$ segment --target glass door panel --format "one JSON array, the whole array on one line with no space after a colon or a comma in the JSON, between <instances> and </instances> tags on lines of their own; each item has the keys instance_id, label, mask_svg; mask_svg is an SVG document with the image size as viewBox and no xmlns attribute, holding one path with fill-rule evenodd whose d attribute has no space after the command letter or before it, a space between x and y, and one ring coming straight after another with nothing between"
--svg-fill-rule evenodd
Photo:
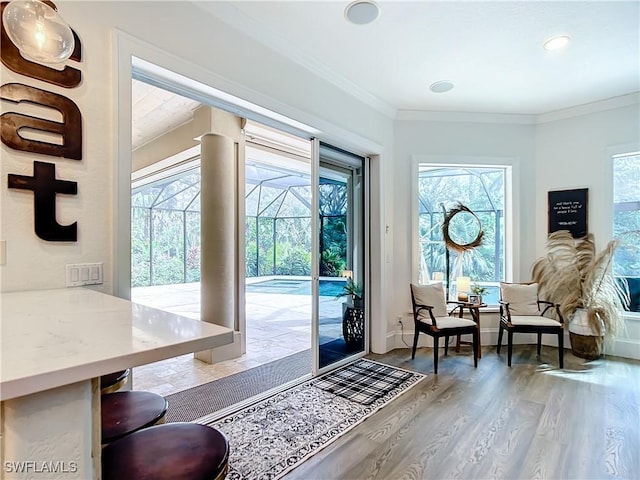
<instances>
[{"instance_id":1,"label":"glass door panel","mask_svg":"<svg viewBox=\"0 0 640 480\"><path fill-rule=\"evenodd\" d=\"M262 362L266 359L275 360L296 355L303 358L311 374L312 320L312 297L311 290L312 268L312 225L313 211L311 205L313 193L311 174L311 147L309 139L301 139L249 121L245 127L247 141L244 166L245 246L246 353ZM273 149L271 145L279 145L281 149Z\"/></svg>"},{"instance_id":2,"label":"glass door panel","mask_svg":"<svg viewBox=\"0 0 640 480\"><path fill-rule=\"evenodd\" d=\"M317 198L316 206L317 272L314 283L314 288L317 317L315 343L317 356L316 361L318 372L325 371L365 353L366 345L364 243L364 159L320 143L318 168L314 184Z\"/></svg>"}]
</instances>

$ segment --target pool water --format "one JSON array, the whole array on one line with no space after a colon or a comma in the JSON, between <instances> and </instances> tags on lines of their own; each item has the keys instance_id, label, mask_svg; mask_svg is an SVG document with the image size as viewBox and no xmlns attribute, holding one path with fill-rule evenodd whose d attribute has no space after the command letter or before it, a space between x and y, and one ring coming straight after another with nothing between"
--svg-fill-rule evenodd
<instances>
[{"instance_id":1,"label":"pool water","mask_svg":"<svg viewBox=\"0 0 640 480\"><path fill-rule=\"evenodd\" d=\"M281 279L272 279L246 285L246 292L282 294L307 295L311 295L311 284L310 280ZM335 297L342 292L346 281L338 278L334 280L320 280L319 288L321 296ZM493 285L484 285L488 288L488 292L483 295L483 302L489 305L497 305L499 298L499 286Z\"/></svg>"},{"instance_id":2,"label":"pool water","mask_svg":"<svg viewBox=\"0 0 640 480\"><path fill-rule=\"evenodd\" d=\"M272 279L246 285L246 292L259 293L289 294L302 295L311 295L311 280L296 280ZM319 285L319 292L320 296L328 296L335 297L342 292L345 281L340 279L334 280L320 280Z\"/></svg>"}]
</instances>

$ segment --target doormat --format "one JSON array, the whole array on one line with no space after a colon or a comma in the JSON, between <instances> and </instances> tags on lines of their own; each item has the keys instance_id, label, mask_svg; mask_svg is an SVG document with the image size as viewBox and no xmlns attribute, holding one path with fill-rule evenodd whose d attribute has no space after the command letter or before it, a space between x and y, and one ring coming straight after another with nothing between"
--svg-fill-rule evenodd
<instances>
[{"instance_id":1,"label":"doormat","mask_svg":"<svg viewBox=\"0 0 640 480\"><path fill-rule=\"evenodd\" d=\"M168 406L166 422L187 422L197 420L223 409L311 373L311 351L308 349L292 355L210 382L167 396Z\"/></svg>"},{"instance_id":2,"label":"doormat","mask_svg":"<svg viewBox=\"0 0 640 480\"><path fill-rule=\"evenodd\" d=\"M337 370L287 390L209 424L223 432L228 438L230 445L230 453L228 480L275 480L292 470L310 456L318 452L422 380L425 375L400 369L369 360L361 359ZM347 392L344 378L350 378L353 384L363 386L359 393ZM367 384L376 386L368 390Z\"/></svg>"},{"instance_id":3,"label":"doormat","mask_svg":"<svg viewBox=\"0 0 640 480\"><path fill-rule=\"evenodd\" d=\"M363 405L369 405L411 378L414 373L371 361L360 361L346 366L317 379L313 386L357 402Z\"/></svg>"}]
</instances>

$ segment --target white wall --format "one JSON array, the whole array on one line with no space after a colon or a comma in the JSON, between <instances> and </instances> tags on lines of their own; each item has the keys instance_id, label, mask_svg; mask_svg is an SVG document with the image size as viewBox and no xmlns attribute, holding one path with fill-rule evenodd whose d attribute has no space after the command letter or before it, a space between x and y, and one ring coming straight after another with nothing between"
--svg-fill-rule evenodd
<instances>
[{"instance_id":1,"label":"white wall","mask_svg":"<svg viewBox=\"0 0 640 480\"><path fill-rule=\"evenodd\" d=\"M0 237L6 241L6 265L0 267L0 287L2 291L13 291L62 287L65 281L65 263L111 262L111 227L112 193L111 174L113 166L111 143L110 111L111 111L108 56L104 61L95 55L95 49L104 53L105 38L101 48L78 28L83 43L86 61L79 64L69 62L73 67L82 70L83 81L78 87L67 89L14 73L2 65L1 70L1 84L13 82L25 84L65 96L76 103L83 116L83 159L79 161L17 151L1 144L2 170L0 185L0 202L1 208ZM78 182L78 195L57 195L57 221L64 225L78 221L78 241L74 243L64 242L49 242L39 239L34 233L33 192L7 188L7 174L33 175L33 161L41 161L56 164L56 179ZM2 102L2 112L11 111L26 113L25 107ZM106 288L111 284L108 266L105 272ZM49 116L40 109L32 115Z\"/></svg>"},{"instance_id":2,"label":"white wall","mask_svg":"<svg viewBox=\"0 0 640 480\"><path fill-rule=\"evenodd\" d=\"M531 181L535 176L535 126L530 118L524 119L520 117L471 115L449 121L454 116L442 114L440 120L415 118L396 121L395 130L394 177L394 203L393 270L391 283L394 289L388 315L388 330L391 334L396 328L397 317L411 311L409 282L418 280L412 278L412 263L413 233L412 229L414 201L411 182L415 180L413 159L422 161L427 158L449 162L479 163L485 159L513 165L516 197L516 208L519 213L515 220L519 226L513 258L521 260L514 267L514 280L525 280L528 275L528 266L532 261L534 224L521 219L534 218L535 210L532 200L535 196L535 182ZM518 123L495 123L499 120Z\"/></svg>"},{"instance_id":3,"label":"white wall","mask_svg":"<svg viewBox=\"0 0 640 480\"><path fill-rule=\"evenodd\" d=\"M598 109L608 107L607 101L593 105L595 111L566 118L556 118L552 115L543 116L536 130L536 233L536 256L543 255L547 228L547 191L588 187L588 228L595 236L597 247L603 247L612 237L612 180L611 157L612 153L626 153L640 150L640 106L638 94L624 97L631 104L603 110ZM640 178L637 183L640 189Z\"/></svg>"}]
</instances>

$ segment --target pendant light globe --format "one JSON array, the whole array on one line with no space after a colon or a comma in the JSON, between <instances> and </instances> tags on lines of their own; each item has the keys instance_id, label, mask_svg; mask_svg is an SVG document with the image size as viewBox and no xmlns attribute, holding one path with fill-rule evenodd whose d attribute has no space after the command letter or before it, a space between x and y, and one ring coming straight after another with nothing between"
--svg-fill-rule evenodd
<instances>
[{"instance_id":1,"label":"pendant light globe","mask_svg":"<svg viewBox=\"0 0 640 480\"><path fill-rule=\"evenodd\" d=\"M41 63L60 63L68 59L73 53L75 46L74 36L71 29L54 8L39 0L13 0L4 8L2 19L5 30L9 38L25 57Z\"/></svg>"}]
</instances>

